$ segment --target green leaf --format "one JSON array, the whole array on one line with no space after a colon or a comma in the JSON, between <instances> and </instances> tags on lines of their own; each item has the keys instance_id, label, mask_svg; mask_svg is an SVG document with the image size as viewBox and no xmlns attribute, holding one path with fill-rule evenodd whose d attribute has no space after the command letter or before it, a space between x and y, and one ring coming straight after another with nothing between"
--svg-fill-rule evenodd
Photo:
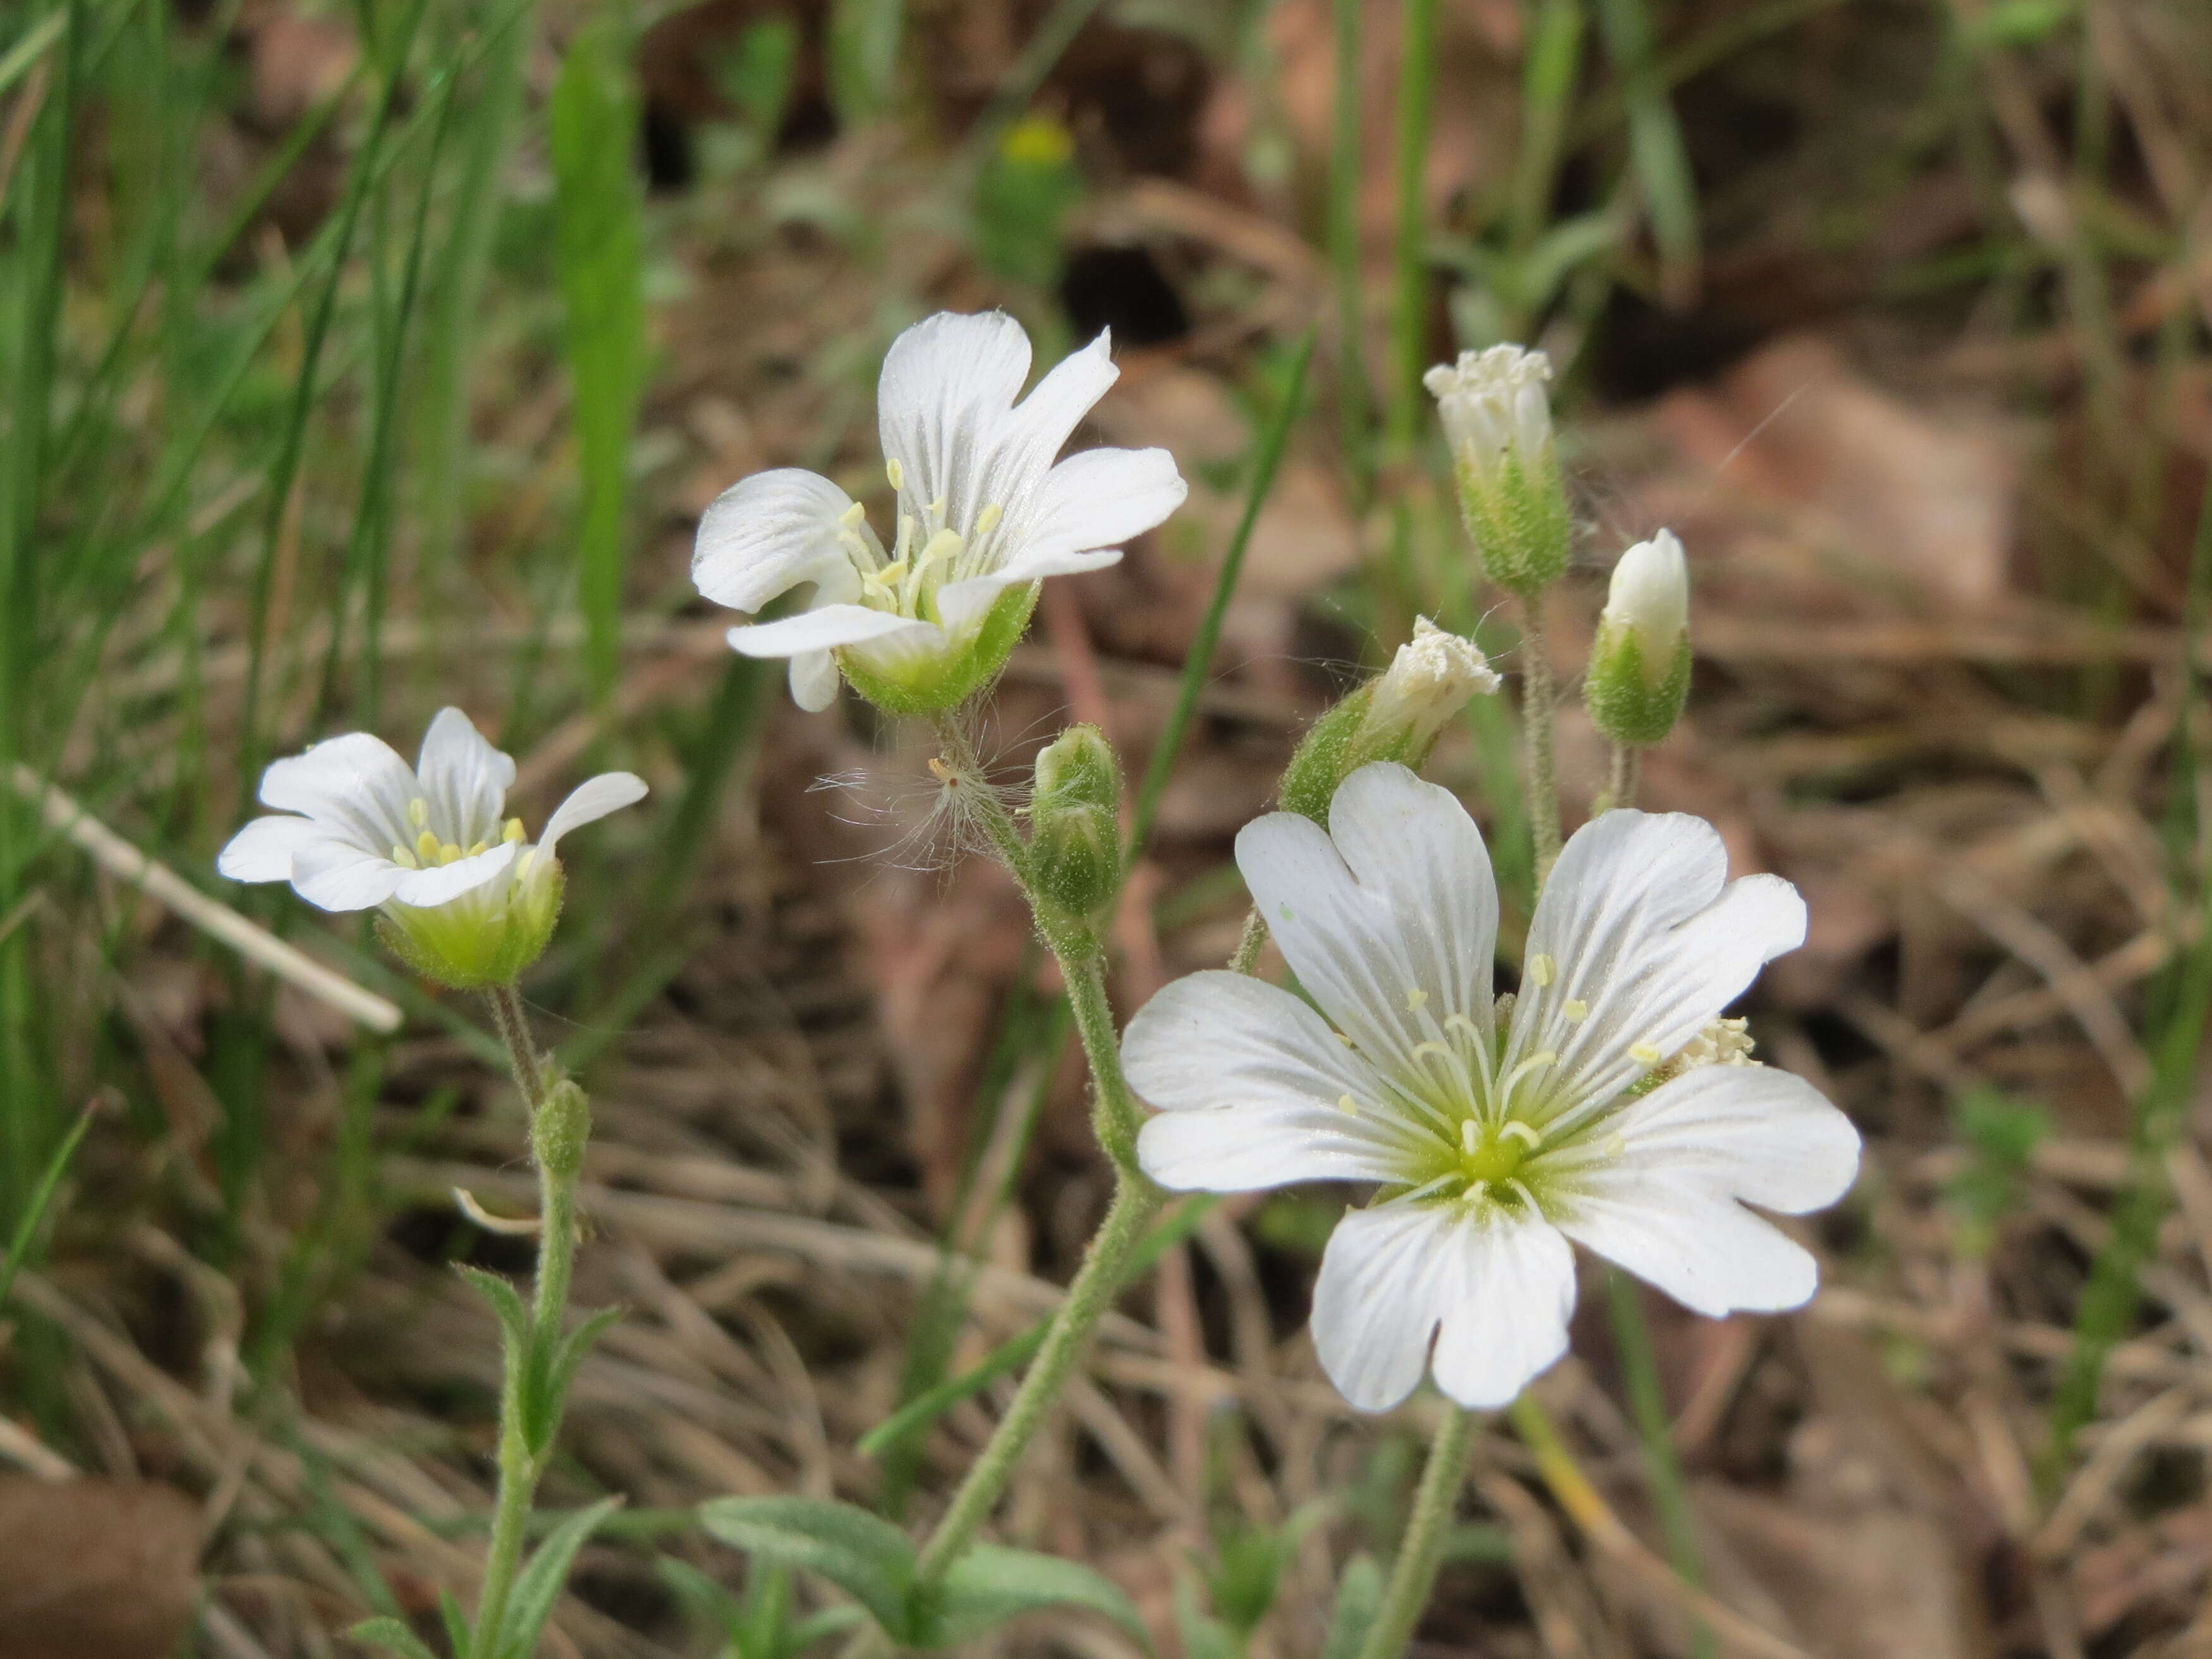
<instances>
[{"instance_id":1,"label":"green leaf","mask_svg":"<svg viewBox=\"0 0 2212 1659\"><path fill-rule=\"evenodd\" d=\"M940 1646L970 1639L1021 1613L1051 1607L1080 1606L1106 1616L1150 1650L1150 1637L1133 1605L1119 1588L1091 1568L1058 1557L982 1544L973 1545L949 1570L937 1592L922 1646Z\"/></svg>"},{"instance_id":2,"label":"green leaf","mask_svg":"<svg viewBox=\"0 0 2212 1659\"><path fill-rule=\"evenodd\" d=\"M1379 1614L1383 1592L1383 1577L1375 1558L1363 1552L1351 1558L1343 1569L1321 1659L1355 1659L1368 1632Z\"/></svg>"},{"instance_id":3,"label":"green leaf","mask_svg":"<svg viewBox=\"0 0 2212 1659\"><path fill-rule=\"evenodd\" d=\"M851 1629L861 1622L866 1616L860 1608L848 1604L822 1610L800 1621L790 1630L784 1654L796 1655L825 1637Z\"/></svg>"},{"instance_id":4,"label":"green leaf","mask_svg":"<svg viewBox=\"0 0 2212 1659\"><path fill-rule=\"evenodd\" d=\"M887 1635L896 1640L912 1640L907 1597L913 1583L916 1551L905 1534L882 1517L851 1504L831 1501L780 1497L713 1500L701 1506L702 1522L711 1534L763 1562L808 1571L830 1581L862 1602Z\"/></svg>"},{"instance_id":5,"label":"green leaf","mask_svg":"<svg viewBox=\"0 0 2212 1659\"><path fill-rule=\"evenodd\" d=\"M623 1500L615 1496L571 1514L550 1532L518 1576L495 1650L505 1659L531 1659L545 1624L565 1585L574 1558L593 1531Z\"/></svg>"},{"instance_id":6,"label":"green leaf","mask_svg":"<svg viewBox=\"0 0 2212 1659\"><path fill-rule=\"evenodd\" d=\"M465 1655L470 1651L471 1631L469 1619L458 1597L449 1589L441 1589L438 1601L439 1609L451 1650L455 1655Z\"/></svg>"},{"instance_id":7,"label":"green leaf","mask_svg":"<svg viewBox=\"0 0 2212 1659\"><path fill-rule=\"evenodd\" d=\"M377 1647L407 1659L437 1659L434 1652L410 1626L397 1618L386 1616L371 1619L352 1626L346 1633L352 1641Z\"/></svg>"},{"instance_id":8,"label":"green leaf","mask_svg":"<svg viewBox=\"0 0 2212 1659\"><path fill-rule=\"evenodd\" d=\"M527 1350L532 1322L530 1312L514 1286L502 1277L471 1266L457 1263L457 1271L491 1304L510 1346L519 1352Z\"/></svg>"},{"instance_id":9,"label":"green leaf","mask_svg":"<svg viewBox=\"0 0 2212 1659\"><path fill-rule=\"evenodd\" d=\"M571 1333L533 1347L531 1364L525 1373L520 1394L520 1420L526 1446L534 1458L544 1455L557 1432L566 1397L576 1372L593 1342L622 1316L619 1310L602 1310L586 1317Z\"/></svg>"}]
</instances>

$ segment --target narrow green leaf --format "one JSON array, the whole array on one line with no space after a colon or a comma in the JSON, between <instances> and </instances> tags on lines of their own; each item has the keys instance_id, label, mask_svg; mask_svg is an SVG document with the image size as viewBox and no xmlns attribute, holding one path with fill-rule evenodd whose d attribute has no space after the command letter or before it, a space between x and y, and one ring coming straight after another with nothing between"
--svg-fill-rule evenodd
<instances>
[{"instance_id":1,"label":"narrow green leaf","mask_svg":"<svg viewBox=\"0 0 2212 1659\"><path fill-rule=\"evenodd\" d=\"M579 592L586 628L586 663L596 694L610 696L617 673L629 452L645 373L641 190L631 158L638 118L624 33L617 18L601 14L572 39L550 99L550 145L556 183L556 264L563 303L584 502L578 528Z\"/></svg>"},{"instance_id":2,"label":"narrow green leaf","mask_svg":"<svg viewBox=\"0 0 2212 1659\"><path fill-rule=\"evenodd\" d=\"M1380 1612L1384 1586L1383 1577L1375 1558L1363 1552L1346 1562L1341 1574L1321 1659L1356 1659L1366 1634Z\"/></svg>"},{"instance_id":3,"label":"narrow green leaf","mask_svg":"<svg viewBox=\"0 0 2212 1659\"><path fill-rule=\"evenodd\" d=\"M1105 1616L1150 1650L1150 1637L1133 1605L1118 1587L1090 1567L1057 1557L978 1543L955 1562L939 1586L926 1630L917 1632L918 1645L940 1647L975 1638L1023 1613L1052 1607L1080 1606Z\"/></svg>"},{"instance_id":4,"label":"narrow green leaf","mask_svg":"<svg viewBox=\"0 0 2212 1659\"><path fill-rule=\"evenodd\" d=\"M712 1535L763 1562L808 1571L830 1581L858 1600L894 1641L911 1639L907 1599L913 1580L916 1549L904 1533L881 1517L852 1504L831 1501L779 1498L715 1499L700 1506L702 1522Z\"/></svg>"},{"instance_id":5,"label":"narrow green leaf","mask_svg":"<svg viewBox=\"0 0 2212 1659\"><path fill-rule=\"evenodd\" d=\"M599 1525L620 1505L623 1499L615 1496L576 1511L563 1519L546 1537L518 1576L507 1610L504 1626L493 1649L505 1659L531 1659L544 1626L566 1583L574 1558Z\"/></svg>"},{"instance_id":6,"label":"narrow green leaf","mask_svg":"<svg viewBox=\"0 0 2212 1659\"><path fill-rule=\"evenodd\" d=\"M549 1450L559 1425L566 1397L579 1367L599 1337L623 1317L620 1310L602 1310L586 1317L574 1330L548 1344L526 1382L523 1423L526 1443L535 1458Z\"/></svg>"},{"instance_id":7,"label":"narrow green leaf","mask_svg":"<svg viewBox=\"0 0 2212 1659\"><path fill-rule=\"evenodd\" d=\"M452 1652L457 1655L465 1655L469 1651L471 1632L468 1616L458 1598L450 1589L441 1589L439 1593L438 1607Z\"/></svg>"},{"instance_id":8,"label":"narrow green leaf","mask_svg":"<svg viewBox=\"0 0 2212 1659\"><path fill-rule=\"evenodd\" d=\"M346 1633L355 1642L381 1648L404 1659L437 1659L435 1653L404 1622L394 1617L378 1617L355 1625Z\"/></svg>"},{"instance_id":9,"label":"narrow green leaf","mask_svg":"<svg viewBox=\"0 0 2212 1659\"><path fill-rule=\"evenodd\" d=\"M531 1328L531 1314L514 1286L501 1276L466 1264L456 1264L456 1270L490 1304L509 1343L519 1351L527 1346Z\"/></svg>"},{"instance_id":10,"label":"narrow green leaf","mask_svg":"<svg viewBox=\"0 0 2212 1659\"><path fill-rule=\"evenodd\" d=\"M885 111L893 90L904 19L903 0L831 0L827 46L829 82L832 103L841 121L852 125L863 125Z\"/></svg>"},{"instance_id":11,"label":"narrow green leaf","mask_svg":"<svg viewBox=\"0 0 2212 1659\"><path fill-rule=\"evenodd\" d=\"M0 1259L0 1310L4 1310L15 1276L43 1221L64 1172L89 1128L94 1109L89 1104L81 1111L76 1121L48 1161L18 1218L3 1261Z\"/></svg>"}]
</instances>

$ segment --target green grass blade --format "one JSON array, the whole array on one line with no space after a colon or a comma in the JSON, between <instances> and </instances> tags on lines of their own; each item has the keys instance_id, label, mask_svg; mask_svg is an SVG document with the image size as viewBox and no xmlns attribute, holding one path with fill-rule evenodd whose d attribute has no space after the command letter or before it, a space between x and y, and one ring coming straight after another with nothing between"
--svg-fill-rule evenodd
<instances>
[{"instance_id":1,"label":"green grass blade","mask_svg":"<svg viewBox=\"0 0 2212 1659\"><path fill-rule=\"evenodd\" d=\"M4 1259L0 1261L0 1310L4 1310L15 1277L32 1246L68 1167L88 1131L96 1109L88 1105L81 1111L76 1121L48 1161L16 1221Z\"/></svg>"},{"instance_id":2,"label":"green grass blade","mask_svg":"<svg viewBox=\"0 0 2212 1659\"><path fill-rule=\"evenodd\" d=\"M1644 0L1599 0L1600 30L1624 88L1629 130L1630 163L1643 197L1660 260L1662 295L1670 306L1684 307L1694 301L1700 279L1701 251L1694 178L1666 83L1657 72L1653 27Z\"/></svg>"},{"instance_id":3,"label":"green grass blade","mask_svg":"<svg viewBox=\"0 0 2212 1659\"><path fill-rule=\"evenodd\" d=\"M638 115L628 63L626 34L616 19L602 15L586 25L570 42L551 98L550 125L556 204L556 264L566 313L565 341L573 384L583 503L578 536L579 592L586 629L586 665L593 692L603 702L611 695L618 668L629 450L645 372L641 193L631 158Z\"/></svg>"},{"instance_id":4,"label":"green grass blade","mask_svg":"<svg viewBox=\"0 0 2212 1659\"><path fill-rule=\"evenodd\" d=\"M1606 1275L1611 1319L1633 1422L1641 1443L1646 1474L1672 1565L1683 1581L1700 1589L1704 1582L1692 1513L1665 1401L1654 1343L1636 1281L1618 1267L1607 1267ZM1712 1632L1702 1623L1694 1625L1691 1638L1692 1659L1714 1659L1718 1649Z\"/></svg>"},{"instance_id":5,"label":"green grass blade","mask_svg":"<svg viewBox=\"0 0 2212 1659\"><path fill-rule=\"evenodd\" d=\"M1371 442L1371 390L1367 377L1358 208L1362 176L1360 72L1361 0L1334 0L1334 76L1327 222L1328 252L1336 289L1338 334L1337 392L1340 434L1355 516L1364 512L1372 495L1376 467Z\"/></svg>"},{"instance_id":6,"label":"green grass blade","mask_svg":"<svg viewBox=\"0 0 2212 1659\"><path fill-rule=\"evenodd\" d=\"M1146 838L1205 683L1257 518L1271 490L1302 403L1308 370L1315 347L1316 335L1310 328L1297 347L1271 422L1261 437L1243 514L1220 568L1210 604L1190 647L1173 709L1157 741L1136 799L1127 863L1133 866Z\"/></svg>"}]
</instances>

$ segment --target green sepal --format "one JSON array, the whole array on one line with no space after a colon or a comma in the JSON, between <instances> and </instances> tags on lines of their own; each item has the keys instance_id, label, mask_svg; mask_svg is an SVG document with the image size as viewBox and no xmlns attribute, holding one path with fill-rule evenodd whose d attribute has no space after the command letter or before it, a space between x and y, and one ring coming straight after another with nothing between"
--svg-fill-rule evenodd
<instances>
[{"instance_id":1,"label":"green sepal","mask_svg":"<svg viewBox=\"0 0 2212 1659\"><path fill-rule=\"evenodd\" d=\"M1571 556L1572 526L1555 448L1548 442L1534 465L1524 465L1516 450L1504 453L1487 477L1464 464L1456 469L1463 524L1486 573L1493 583L1528 599L1565 574Z\"/></svg>"},{"instance_id":2,"label":"green sepal","mask_svg":"<svg viewBox=\"0 0 2212 1659\"><path fill-rule=\"evenodd\" d=\"M1282 809L1300 814L1327 828L1330 804L1341 783L1361 767L1377 763L1397 763L1419 771L1435 745L1435 733L1423 740L1407 729L1376 733L1369 727L1368 715L1378 680L1371 680L1349 694L1315 721L1300 744L1282 778L1279 799Z\"/></svg>"},{"instance_id":3,"label":"green sepal","mask_svg":"<svg viewBox=\"0 0 2212 1659\"><path fill-rule=\"evenodd\" d=\"M896 672L887 672L852 649L839 649L836 653L842 676L856 692L884 712L896 715L927 715L950 712L994 684L1028 624L1039 593L1039 584L1033 582L1005 589L974 632L959 647L919 659Z\"/></svg>"},{"instance_id":4,"label":"green sepal","mask_svg":"<svg viewBox=\"0 0 2212 1659\"><path fill-rule=\"evenodd\" d=\"M381 1616L367 1620L350 1627L346 1633L349 1639L362 1644L380 1648L404 1659L438 1659L433 1650L410 1627L396 1617Z\"/></svg>"},{"instance_id":5,"label":"green sepal","mask_svg":"<svg viewBox=\"0 0 2212 1659\"><path fill-rule=\"evenodd\" d=\"M544 1626L566 1584L574 1558L602 1522L623 1503L622 1497L612 1497L570 1514L550 1532L518 1575L495 1650L499 1659L532 1659Z\"/></svg>"},{"instance_id":6,"label":"green sepal","mask_svg":"<svg viewBox=\"0 0 2212 1659\"><path fill-rule=\"evenodd\" d=\"M1673 728L1686 703L1694 655L1686 635L1677 641L1672 662L1656 681L1646 671L1642 641L1634 629L1614 623L1601 623L1584 679L1584 703L1597 731L1614 743L1635 748L1650 747L1662 740Z\"/></svg>"},{"instance_id":7,"label":"green sepal","mask_svg":"<svg viewBox=\"0 0 2212 1659\"><path fill-rule=\"evenodd\" d=\"M418 908L391 903L376 917L376 932L386 946L417 975L453 989L469 990L512 983L544 953L560 918L566 877L556 860L544 874L537 870L502 884L495 898L470 892L440 906Z\"/></svg>"},{"instance_id":8,"label":"green sepal","mask_svg":"<svg viewBox=\"0 0 2212 1659\"><path fill-rule=\"evenodd\" d=\"M1093 921L1118 893L1123 872L1120 822L1122 781L1118 757L1103 732L1094 726L1080 725L1069 727L1036 756L1030 809L1030 831L1026 872L1034 896L1066 920Z\"/></svg>"}]
</instances>

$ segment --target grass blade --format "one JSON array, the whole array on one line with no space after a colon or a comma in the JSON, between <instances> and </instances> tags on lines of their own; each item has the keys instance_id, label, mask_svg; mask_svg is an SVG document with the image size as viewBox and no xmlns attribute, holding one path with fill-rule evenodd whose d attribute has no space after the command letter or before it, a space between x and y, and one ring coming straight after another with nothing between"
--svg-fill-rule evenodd
<instances>
[{"instance_id":1,"label":"grass blade","mask_svg":"<svg viewBox=\"0 0 2212 1659\"><path fill-rule=\"evenodd\" d=\"M0 1260L0 1311L4 1311L14 1279L34 1240L65 1171L87 1133L96 1109L89 1104L82 1109L75 1124L63 1139L46 1164L17 1219L4 1260Z\"/></svg>"},{"instance_id":2,"label":"grass blade","mask_svg":"<svg viewBox=\"0 0 2212 1659\"><path fill-rule=\"evenodd\" d=\"M627 61L627 39L617 20L603 15L586 25L571 41L551 97L550 122L556 205L556 266L566 312L565 339L572 379L583 502L578 536L579 592L586 629L586 665L593 692L604 702L611 695L618 667L629 451L645 373L641 198L631 157L638 113Z\"/></svg>"}]
</instances>

